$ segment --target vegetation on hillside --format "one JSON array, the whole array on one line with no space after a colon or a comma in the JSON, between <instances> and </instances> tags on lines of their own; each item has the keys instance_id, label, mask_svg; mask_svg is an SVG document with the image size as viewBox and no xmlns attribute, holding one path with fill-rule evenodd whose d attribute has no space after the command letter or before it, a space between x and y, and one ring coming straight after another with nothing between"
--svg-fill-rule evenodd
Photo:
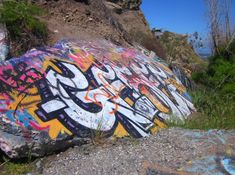
<instances>
[{"instance_id":1,"label":"vegetation on hillside","mask_svg":"<svg viewBox=\"0 0 235 175\"><path fill-rule=\"evenodd\" d=\"M192 70L196 69L198 65L203 63L203 62L188 42L187 39L188 36L186 35L182 35L167 31L166 31L157 39L167 52L166 53L166 60L169 64L173 65L177 65L181 67L187 68L191 70Z\"/></svg>"},{"instance_id":2,"label":"vegetation on hillside","mask_svg":"<svg viewBox=\"0 0 235 175\"><path fill-rule=\"evenodd\" d=\"M166 57L166 51L163 47L161 43L153 36L155 35L145 33L141 31L135 30L137 29L132 29L130 32L131 39L135 42L143 46L147 49L151 51L153 51L161 58L165 59Z\"/></svg>"},{"instance_id":3,"label":"vegetation on hillside","mask_svg":"<svg viewBox=\"0 0 235 175\"><path fill-rule=\"evenodd\" d=\"M196 88L191 92L193 99L194 104L198 111L198 114L188 119L184 122L180 122L176 124L187 128L204 129L235 129L235 36L235 30L232 26L231 19L231 7L232 5L230 0L205 0L205 4L207 8L208 28L209 41L210 45L213 55L208 61L208 65L204 71L195 71L192 75L193 80L197 83Z\"/></svg>"},{"instance_id":4,"label":"vegetation on hillside","mask_svg":"<svg viewBox=\"0 0 235 175\"><path fill-rule=\"evenodd\" d=\"M182 126L186 128L195 129L235 129L235 41L234 39L228 48L221 51L219 55L212 56L209 60L209 64L205 72L194 72L192 75L193 80L197 83L197 87L191 93L193 100L194 104L198 111L197 115L196 115L191 118L186 120L185 123L180 122L175 124Z\"/></svg>"},{"instance_id":5,"label":"vegetation on hillside","mask_svg":"<svg viewBox=\"0 0 235 175\"><path fill-rule=\"evenodd\" d=\"M44 43L45 43L47 36L47 29L45 23L41 22L37 17L43 14L43 10L40 8L30 3L29 3L25 0L20 1L12 0L5 0L0 7L0 22L5 24L8 31L12 48L11 49L12 53L10 53L14 56L16 56L36 46L40 46Z\"/></svg>"}]
</instances>

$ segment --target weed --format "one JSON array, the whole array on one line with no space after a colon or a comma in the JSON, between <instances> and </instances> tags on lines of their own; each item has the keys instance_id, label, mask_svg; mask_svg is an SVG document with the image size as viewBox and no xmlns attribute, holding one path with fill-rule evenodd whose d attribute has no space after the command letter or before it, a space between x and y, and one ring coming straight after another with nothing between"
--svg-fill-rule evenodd
<instances>
[{"instance_id":1,"label":"weed","mask_svg":"<svg viewBox=\"0 0 235 175\"><path fill-rule=\"evenodd\" d=\"M33 166L31 162L31 161L27 160L29 159L17 160L13 161L8 158L1 152L0 161L0 174L3 175L20 175L28 173L33 170Z\"/></svg>"},{"instance_id":2,"label":"weed","mask_svg":"<svg viewBox=\"0 0 235 175\"><path fill-rule=\"evenodd\" d=\"M11 161L7 162L2 166L4 167L0 167L0 174L3 175L22 175L28 173L32 170L32 165L28 163L18 163L10 162Z\"/></svg>"},{"instance_id":3,"label":"weed","mask_svg":"<svg viewBox=\"0 0 235 175\"><path fill-rule=\"evenodd\" d=\"M198 112L194 114L187 118L184 122L172 120L167 122L169 126L177 126L190 129L201 129L205 130L214 129L234 129L235 127L235 101L234 101L232 96L224 96L217 92L211 89L203 89L199 90L195 90L194 92L191 92L192 98L193 98L193 102L198 111Z\"/></svg>"},{"instance_id":4,"label":"weed","mask_svg":"<svg viewBox=\"0 0 235 175\"><path fill-rule=\"evenodd\" d=\"M104 144L105 140L104 141L105 134L104 136L104 131L102 131L102 128L104 124L103 117L102 117L98 124L97 128L96 129L91 131L91 138L92 144L96 145L103 144Z\"/></svg>"},{"instance_id":5,"label":"weed","mask_svg":"<svg viewBox=\"0 0 235 175\"><path fill-rule=\"evenodd\" d=\"M136 137L129 136L127 137L124 138L124 139L128 144L128 142L134 145L139 145L140 143L140 139L134 138Z\"/></svg>"}]
</instances>

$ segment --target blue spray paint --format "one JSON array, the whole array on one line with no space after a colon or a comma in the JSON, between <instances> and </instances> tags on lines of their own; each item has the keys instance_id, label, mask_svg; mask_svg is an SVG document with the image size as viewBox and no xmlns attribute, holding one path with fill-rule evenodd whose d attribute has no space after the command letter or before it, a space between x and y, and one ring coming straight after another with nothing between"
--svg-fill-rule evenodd
<instances>
[{"instance_id":1,"label":"blue spray paint","mask_svg":"<svg viewBox=\"0 0 235 175\"><path fill-rule=\"evenodd\" d=\"M231 175L235 175L235 159L229 158L225 158L221 160L221 163L225 170Z\"/></svg>"},{"instance_id":2,"label":"blue spray paint","mask_svg":"<svg viewBox=\"0 0 235 175\"><path fill-rule=\"evenodd\" d=\"M8 119L12 122L15 122L16 124L16 120L17 121L23 124L24 127L29 127L30 125L30 121L34 121L34 118L25 110L21 111L17 110L16 113L14 110L10 110L6 112L6 115Z\"/></svg>"}]
</instances>

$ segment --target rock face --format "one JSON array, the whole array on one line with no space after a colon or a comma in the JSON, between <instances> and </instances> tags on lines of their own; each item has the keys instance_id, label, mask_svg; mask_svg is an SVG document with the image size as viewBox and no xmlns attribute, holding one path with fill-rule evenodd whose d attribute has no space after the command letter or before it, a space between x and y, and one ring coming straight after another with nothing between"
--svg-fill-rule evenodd
<instances>
[{"instance_id":1,"label":"rock face","mask_svg":"<svg viewBox=\"0 0 235 175\"><path fill-rule=\"evenodd\" d=\"M16 128L8 126L9 130L15 129L15 132L9 131L4 130L4 128L0 129L0 147L3 152L11 158L21 158L33 156L38 157L58 151L63 150L63 149L77 145L81 145L87 143L87 140L66 135L61 136L59 137L55 140L51 140L51 138L44 132L38 133L33 136L34 135L32 135L34 131L29 129Z\"/></svg>"},{"instance_id":2,"label":"rock face","mask_svg":"<svg viewBox=\"0 0 235 175\"><path fill-rule=\"evenodd\" d=\"M144 17L144 16L139 8L141 1L137 0L123 0L125 1L117 0L118 1L110 0L90 0L89 3L83 3L86 1L80 0L81 1L69 0L60 0L56 1L52 0L43 0L39 1L33 1L38 5L50 12L42 18L46 23L50 32L49 35L50 40L49 43L54 43L64 38L71 38L78 37L84 39L104 38L122 46L129 46L133 44L134 38L133 33L138 33L138 32L153 36L147 22Z\"/></svg>"},{"instance_id":3,"label":"rock face","mask_svg":"<svg viewBox=\"0 0 235 175\"><path fill-rule=\"evenodd\" d=\"M140 6L142 2L142 0L109 0L109 1L117 4L121 6L125 9L135 10L139 10Z\"/></svg>"},{"instance_id":4,"label":"rock face","mask_svg":"<svg viewBox=\"0 0 235 175\"><path fill-rule=\"evenodd\" d=\"M137 138L146 136L156 133L159 128L165 127L164 120L168 119L172 116L182 119L193 113L195 109L184 87L167 66L157 61L146 56L134 48L123 48L102 40L96 41L62 41L58 43L53 47L36 50L31 50L21 57L13 59L7 62L1 62L0 71L0 132L0 147L10 158L23 157L29 154L36 156L41 156L52 151L73 145L79 143L82 138L86 139L95 137L98 133L105 137L118 137L131 136Z\"/></svg>"}]
</instances>

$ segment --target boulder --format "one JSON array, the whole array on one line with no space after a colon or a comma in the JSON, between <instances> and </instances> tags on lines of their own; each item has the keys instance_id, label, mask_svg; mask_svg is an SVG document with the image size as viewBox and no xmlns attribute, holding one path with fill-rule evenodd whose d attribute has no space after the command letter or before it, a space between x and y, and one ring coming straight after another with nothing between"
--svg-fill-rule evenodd
<instances>
[{"instance_id":1,"label":"boulder","mask_svg":"<svg viewBox=\"0 0 235 175\"><path fill-rule=\"evenodd\" d=\"M36 49L30 51L18 58L14 58L8 61L0 63L0 149L6 153L9 157L14 158L24 157L28 155L41 156L48 154L56 150L82 143L88 139L96 137L97 135L108 138L111 137L121 137L130 136L136 138L144 137L155 133L161 128L166 127L165 120L175 117L182 120L195 111L194 107L185 88L179 80L166 65L153 58L147 57L139 51L133 48L124 48L113 44L104 40L91 41L71 40L63 40L51 47Z\"/></svg>"}]
</instances>

